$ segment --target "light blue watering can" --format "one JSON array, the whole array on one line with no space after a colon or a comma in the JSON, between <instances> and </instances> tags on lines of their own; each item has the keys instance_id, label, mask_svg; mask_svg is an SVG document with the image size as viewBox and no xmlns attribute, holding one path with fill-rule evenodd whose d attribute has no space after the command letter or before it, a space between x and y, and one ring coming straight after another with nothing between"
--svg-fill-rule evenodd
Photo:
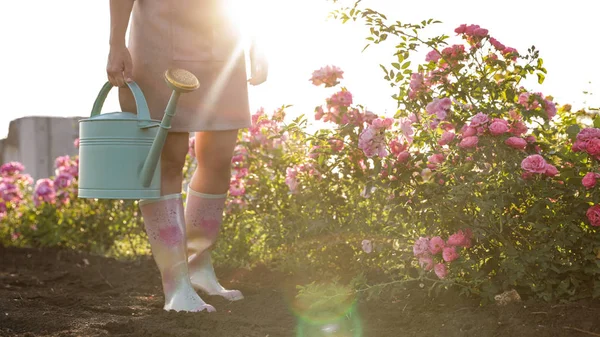
<instances>
[{"instance_id":1,"label":"light blue watering can","mask_svg":"<svg viewBox=\"0 0 600 337\"><path fill-rule=\"evenodd\" d=\"M97 199L148 199L159 198L161 182L159 161L177 102L181 94L195 90L199 87L199 80L191 73L182 69L169 69L165 73L164 77L167 84L173 91L165 111L162 121L151 120L146 100L139 86L134 82L128 84L136 102L137 114L130 112L116 112L101 114L102 107L107 96L113 86L108 81L102 88L94 104L90 118L79 120L79 176L78 197Z\"/></svg>"}]
</instances>

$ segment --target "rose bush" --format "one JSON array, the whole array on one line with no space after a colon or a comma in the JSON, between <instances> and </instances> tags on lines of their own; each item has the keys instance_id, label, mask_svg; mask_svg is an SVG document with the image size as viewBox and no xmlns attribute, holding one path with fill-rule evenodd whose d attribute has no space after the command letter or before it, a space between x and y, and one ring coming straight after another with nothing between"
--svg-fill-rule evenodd
<instances>
[{"instance_id":1,"label":"rose bush","mask_svg":"<svg viewBox=\"0 0 600 337\"><path fill-rule=\"evenodd\" d=\"M369 186L376 186L382 195L393 199L385 205L393 222L383 230L396 240L414 242L415 247L429 238L437 238L463 230L472 233L472 242L454 260L439 259L435 262L448 264L436 270L437 277L447 281L440 283L431 276L431 257L436 250L411 251L403 244L392 245L390 251L396 250L395 256L413 255L412 265L421 264L421 276L435 284L452 284L491 300L493 294L515 287L523 295L535 295L548 300L596 296L599 290L598 271L598 207L589 205L595 201L593 183L598 129L586 127L579 118L588 114L584 111L572 113L569 106L558 107L550 96L527 90L522 83L531 75L537 76L539 84L543 82L546 72L538 52L533 46L524 53L508 47L493 37L487 29L473 24L463 24L455 29L453 42L450 36L421 37L433 20L424 21L420 24L405 24L390 21L382 14L370 9L358 8L359 1L353 7L334 12L334 16L344 21L363 21L370 29L369 46L394 38L395 58L390 67L381 64L385 79L399 91L394 97L398 103L398 110L394 117L399 125L408 118L413 128L408 138L406 132L390 130L378 134L379 139L391 139L390 148L402 148L403 156L381 152L372 159ZM414 53L425 49L425 61L411 69ZM382 260L394 260L391 254L379 254ZM582 183L582 176L591 171L592 175ZM402 137L400 147L391 142ZM403 269L411 270L406 262Z\"/></svg>"},{"instance_id":2,"label":"rose bush","mask_svg":"<svg viewBox=\"0 0 600 337\"><path fill-rule=\"evenodd\" d=\"M504 290L517 289L521 296L553 300L568 300L600 295L599 258L600 196L596 182L600 175L597 165L600 153L600 120L585 124L592 114L556 104L551 96L529 90L522 83L533 74L541 84L547 72L536 48L520 52L495 39L487 29L470 23L456 27L453 36L422 37L433 20L415 24L389 23L385 15L356 6L332 13L343 21L363 21L369 28L371 45L394 39L394 61L381 66L385 79L396 89L397 112L391 117L367 110L355 101L350 89L342 85L344 70L331 65L315 70L308 82L323 87L325 100L316 106L313 115L286 119L286 105L270 113L261 109L252 115L252 127L240 132L232 163L233 167L223 230L215 252L216 261L242 267L262 262L279 270L319 275L325 279L341 277L357 289L374 295L386 289L393 292L411 282L427 285L431 291L454 286L487 302ZM129 255L149 252L136 202L76 199L78 158L60 157L56 163L56 176L33 183L17 162L2 165L0 240L6 244L65 247ZM195 167L192 138L186 169L186 180ZM313 132L307 132L310 119L328 125Z\"/></svg>"}]
</instances>

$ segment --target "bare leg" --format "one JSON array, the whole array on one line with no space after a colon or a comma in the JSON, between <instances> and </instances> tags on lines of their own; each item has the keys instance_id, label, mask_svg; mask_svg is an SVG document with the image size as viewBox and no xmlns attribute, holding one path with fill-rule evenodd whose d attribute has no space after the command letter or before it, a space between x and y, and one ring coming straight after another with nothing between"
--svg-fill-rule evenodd
<instances>
[{"instance_id":1,"label":"bare leg","mask_svg":"<svg viewBox=\"0 0 600 337\"><path fill-rule=\"evenodd\" d=\"M211 258L211 251L217 239L222 223L223 211L230 182L231 172L231 160L237 140L238 129L233 131L207 132L196 132L195 152L197 160L197 166L188 189L187 199L185 211L188 259L191 281L195 289L203 291L211 295L219 295L231 300L238 300L243 298L242 292L235 290L227 290L220 285L215 275Z\"/></svg>"},{"instance_id":2,"label":"bare leg","mask_svg":"<svg viewBox=\"0 0 600 337\"><path fill-rule=\"evenodd\" d=\"M188 145L188 133L169 133L161 157L161 198L155 199L140 200L139 204L154 259L160 271L165 299L164 309L180 311L215 311L214 307L206 303L198 296L191 283L187 264L185 224L183 201L181 194L182 180L182 172Z\"/></svg>"},{"instance_id":3,"label":"bare leg","mask_svg":"<svg viewBox=\"0 0 600 337\"><path fill-rule=\"evenodd\" d=\"M188 150L189 140L189 133L169 133L166 140L161 156L161 195L166 195L176 193L181 193L183 178L183 168Z\"/></svg>"}]
</instances>

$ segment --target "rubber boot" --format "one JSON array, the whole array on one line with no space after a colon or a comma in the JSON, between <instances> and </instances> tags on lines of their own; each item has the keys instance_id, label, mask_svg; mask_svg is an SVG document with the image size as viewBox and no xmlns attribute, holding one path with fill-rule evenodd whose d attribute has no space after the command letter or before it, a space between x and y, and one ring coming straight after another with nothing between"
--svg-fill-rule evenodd
<instances>
[{"instance_id":1,"label":"rubber boot","mask_svg":"<svg viewBox=\"0 0 600 337\"><path fill-rule=\"evenodd\" d=\"M163 290L165 298L164 310L197 312L205 310L209 312L215 311L214 307L204 302L195 291L190 282L185 245L185 231L183 202L181 194L170 194L157 199L140 200L139 205L144 221L145 229L148 236L153 256L161 275Z\"/></svg>"},{"instance_id":2,"label":"rubber boot","mask_svg":"<svg viewBox=\"0 0 600 337\"><path fill-rule=\"evenodd\" d=\"M232 301L240 300L244 298L242 294L239 290L228 290L221 286L216 277L211 257L211 251L218 237L222 222L223 214L223 210L226 198L226 194L215 195L213 194L204 194L193 190L188 186L185 210L185 218L187 242L188 265L190 272L190 279L193 287L210 295L217 295Z\"/></svg>"}]
</instances>

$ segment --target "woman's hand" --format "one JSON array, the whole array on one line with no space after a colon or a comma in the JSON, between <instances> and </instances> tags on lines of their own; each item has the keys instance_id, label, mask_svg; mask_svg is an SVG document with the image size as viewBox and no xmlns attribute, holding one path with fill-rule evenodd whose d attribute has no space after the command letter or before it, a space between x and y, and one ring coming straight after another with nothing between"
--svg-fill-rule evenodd
<instances>
[{"instance_id":1,"label":"woman's hand","mask_svg":"<svg viewBox=\"0 0 600 337\"><path fill-rule=\"evenodd\" d=\"M251 74L251 78L247 81L253 86L259 85L266 81L268 76L268 61L266 55L259 50L259 48L253 45L250 50Z\"/></svg>"},{"instance_id":2,"label":"woman's hand","mask_svg":"<svg viewBox=\"0 0 600 337\"><path fill-rule=\"evenodd\" d=\"M114 86L121 87L125 87L127 82L133 81L132 69L133 67L131 55L125 44L110 46L110 51L108 56L107 73L109 82Z\"/></svg>"}]
</instances>

